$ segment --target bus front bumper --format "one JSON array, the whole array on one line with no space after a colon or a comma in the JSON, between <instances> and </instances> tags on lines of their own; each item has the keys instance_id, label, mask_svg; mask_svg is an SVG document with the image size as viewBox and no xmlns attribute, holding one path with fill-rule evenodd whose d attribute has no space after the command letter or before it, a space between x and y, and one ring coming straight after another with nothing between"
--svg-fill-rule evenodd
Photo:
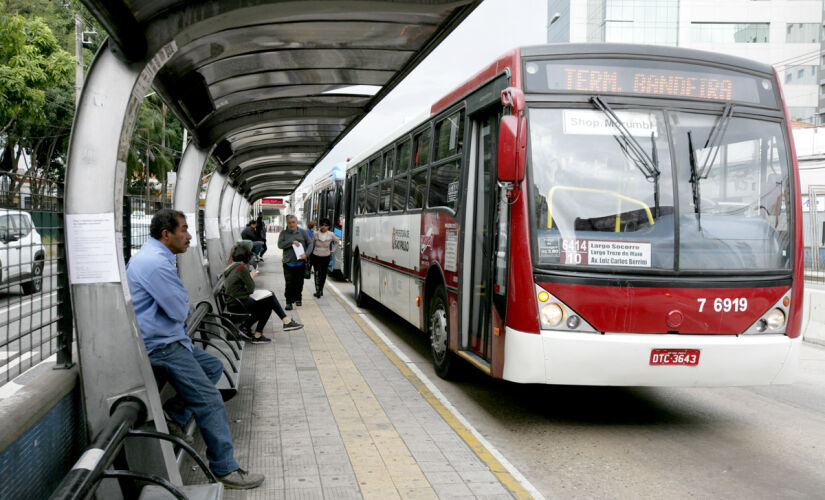
<instances>
[{"instance_id":1,"label":"bus front bumper","mask_svg":"<svg viewBox=\"0 0 825 500\"><path fill-rule=\"evenodd\" d=\"M612 333L598 334L571 332L542 331L539 335L506 328L503 378L512 382L575 385L620 386L668 386L699 387L784 384L792 383L798 366L802 337L792 339L784 335L771 334L759 335L696 335ZM654 349L699 349L699 360L695 366L675 365L651 365L651 354Z\"/></svg>"}]
</instances>

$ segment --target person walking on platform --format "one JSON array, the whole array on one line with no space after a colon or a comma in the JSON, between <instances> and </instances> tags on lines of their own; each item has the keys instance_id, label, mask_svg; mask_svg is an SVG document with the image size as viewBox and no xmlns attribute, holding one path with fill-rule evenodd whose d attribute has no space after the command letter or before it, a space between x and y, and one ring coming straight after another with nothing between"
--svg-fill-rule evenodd
<instances>
[{"instance_id":1,"label":"person walking on platform","mask_svg":"<svg viewBox=\"0 0 825 500\"><path fill-rule=\"evenodd\" d=\"M266 253L267 249L266 230L266 226L264 222L262 214L259 214L256 220L256 229L261 239L262 247L261 253L259 257L263 260L262 256Z\"/></svg>"},{"instance_id":2,"label":"person walking on platform","mask_svg":"<svg viewBox=\"0 0 825 500\"><path fill-rule=\"evenodd\" d=\"M307 228L306 230L310 238L313 238L316 225L316 224L315 220L310 220L307 224Z\"/></svg>"},{"instance_id":3,"label":"person walking on platform","mask_svg":"<svg viewBox=\"0 0 825 500\"><path fill-rule=\"evenodd\" d=\"M189 297L175 266L176 255L187 251L191 237L183 212L163 208L153 216L150 225L150 238L130 260L127 266L127 275L135 313L151 366L164 372L177 394L166 402L164 410L172 422L171 427L183 427L193 414L206 445L210 469L227 488L249 489L259 487L265 479L262 474L248 472L241 468L235 460L233 443L223 398L215 385L222 375L224 363L194 344L186 333L186 321L189 315Z\"/></svg>"},{"instance_id":4,"label":"person walking on platform","mask_svg":"<svg viewBox=\"0 0 825 500\"><path fill-rule=\"evenodd\" d=\"M297 226L297 218L293 215L287 215L287 228L279 234L278 246L283 252L282 260L285 280L285 297L286 303L285 310L293 310L293 305L302 306L301 302L305 270L307 263L307 250L311 242L309 235Z\"/></svg>"},{"instance_id":5,"label":"person walking on platform","mask_svg":"<svg viewBox=\"0 0 825 500\"><path fill-rule=\"evenodd\" d=\"M250 312L250 317L241 326L242 333L252 337L252 343L266 343L272 340L263 335L263 330L273 311L278 315L282 322L284 331L296 330L303 326L287 316L284 312L273 292L266 290L256 290L255 283L253 279L258 274L258 270L250 271L247 265L252 255L248 249L242 246L235 246L232 251L231 262L223 272L225 292L236 301L229 301L229 307L236 312ZM250 334L252 325L255 324L254 334Z\"/></svg>"},{"instance_id":6,"label":"person walking on platform","mask_svg":"<svg viewBox=\"0 0 825 500\"><path fill-rule=\"evenodd\" d=\"M317 299L323 296L323 291L330 260L333 249L333 245L340 245L340 238L330 230L330 221L327 217L319 220L319 230L315 232L312 241L312 249L310 255L311 263L314 269L314 277L316 291L314 295Z\"/></svg>"},{"instance_id":7,"label":"person walking on platform","mask_svg":"<svg viewBox=\"0 0 825 500\"><path fill-rule=\"evenodd\" d=\"M253 254L261 260L263 260L261 256L263 252L263 246L262 239L256 227L257 223L254 219L249 221L248 225L241 231L241 238L244 240L248 240L253 242Z\"/></svg>"}]
</instances>

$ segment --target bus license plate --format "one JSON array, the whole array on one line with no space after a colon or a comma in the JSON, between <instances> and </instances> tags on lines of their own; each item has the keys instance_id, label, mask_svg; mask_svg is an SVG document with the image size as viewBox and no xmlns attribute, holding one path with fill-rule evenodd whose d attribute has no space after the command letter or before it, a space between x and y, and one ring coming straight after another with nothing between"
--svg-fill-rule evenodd
<instances>
[{"instance_id":1,"label":"bus license plate","mask_svg":"<svg viewBox=\"0 0 825 500\"><path fill-rule=\"evenodd\" d=\"M698 365L700 349L651 349L650 365L673 365L694 366Z\"/></svg>"}]
</instances>

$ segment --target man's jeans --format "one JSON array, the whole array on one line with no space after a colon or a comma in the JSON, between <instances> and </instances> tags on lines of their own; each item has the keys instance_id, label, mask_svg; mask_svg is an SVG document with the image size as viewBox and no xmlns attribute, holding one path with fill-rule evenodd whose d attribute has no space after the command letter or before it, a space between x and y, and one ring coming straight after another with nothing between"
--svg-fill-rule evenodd
<instances>
[{"instance_id":1,"label":"man's jeans","mask_svg":"<svg viewBox=\"0 0 825 500\"><path fill-rule=\"evenodd\" d=\"M178 393L164 404L164 410L174 421L183 426L193 414L199 427L207 448L207 456L212 472L218 476L224 476L240 468L234 457L233 443L226 410L222 397L215 384L221 377L223 366L220 360L195 346L192 353L177 341L149 354L151 366L163 368L169 381Z\"/></svg>"},{"instance_id":2,"label":"man's jeans","mask_svg":"<svg viewBox=\"0 0 825 500\"><path fill-rule=\"evenodd\" d=\"M263 252L263 246L264 246L263 242L259 241L253 241L253 254L257 256L261 256Z\"/></svg>"}]
</instances>

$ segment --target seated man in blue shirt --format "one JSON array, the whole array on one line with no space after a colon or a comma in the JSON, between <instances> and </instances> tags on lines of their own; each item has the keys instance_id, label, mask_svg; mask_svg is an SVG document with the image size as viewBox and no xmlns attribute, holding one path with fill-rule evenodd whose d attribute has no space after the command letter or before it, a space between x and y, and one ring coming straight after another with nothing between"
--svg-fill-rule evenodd
<instances>
[{"instance_id":1,"label":"seated man in blue shirt","mask_svg":"<svg viewBox=\"0 0 825 500\"><path fill-rule=\"evenodd\" d=\"M248 489L257 487L265 480L262 474L249 473L240 468L234 457L234 449L224 402L215 384L221 377L223 366L221 361L194 345L187 335L185 322L189 314L189 299L187 291L177 274L175 254L186 252L191 238L184 213L164 208L155 214L150 223L150 238L129 261L127 273L134 309L151 365L163 369L177 394L164 405L164 409L174 422L182 426L194 415L207 448L207 457L212 471L227 488Z\"/></svg>"}]
</instances>

